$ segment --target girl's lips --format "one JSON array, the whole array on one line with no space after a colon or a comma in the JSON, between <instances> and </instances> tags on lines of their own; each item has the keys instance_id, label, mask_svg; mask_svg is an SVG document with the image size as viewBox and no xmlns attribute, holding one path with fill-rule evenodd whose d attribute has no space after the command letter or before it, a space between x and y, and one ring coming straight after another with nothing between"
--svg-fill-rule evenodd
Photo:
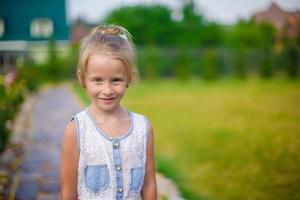
<instances>
[{"instance_id":1,"label":"girl's lips","mask_svg":"<svg viewBox=\"0 0 300 200\"><path fill-rule=\"evenodd\" d=\"M112 100L118 98L116 97L111 97L107 98L109 97L103 98L99 97L99 99L104 100Z\"/></svg>"},{"instance_id":2,"label":"girl's lips","mask_svg":"<svg viewBox=\"0 0 300 200\"><path fill-rule=\"evenodd\" d=\"M106 104L109 104L113 102L116 98L117 97L112 97L114 98L98 98L101 100Z\"/></svg>"}]
</instances>

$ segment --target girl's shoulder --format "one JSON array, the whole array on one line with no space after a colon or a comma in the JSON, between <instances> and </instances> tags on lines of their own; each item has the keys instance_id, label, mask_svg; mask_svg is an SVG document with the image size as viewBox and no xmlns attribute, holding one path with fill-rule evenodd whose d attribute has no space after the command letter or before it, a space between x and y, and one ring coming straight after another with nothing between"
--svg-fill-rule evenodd
<instances>
[{"instance_id":1,"label":"girl's shoulder","mask_svg":"<svg viewBox=\"0 0 300 200\"><path fill-rule=\"evenodd\" d=\"M148 120L148 118L143 114L135 112L128 110L129 115L135 120L143 120L147 122Z\"/></svg>"},{"instance_id":2,"label":"girl's shoulder","mask_svg":"<svg viewBox=\"0 0 300 200\"><path fill-rule=\"evenodd\" d=\"M131 109L124 108L128 113L137 117L145 117L146 119L146 116L144 114L130 110Z\"/></svg>"},{"instance_id":3,"label":"girl's shoulder","mask_svg":"<svg viewBox=\"0 0 300 200\"><path fill-rule=\"evenodd\" d=\"M68 135L66 136L71 137L75 134L76 134L76 125L74 121L75 120L70 120L65 127L64 131L64 135Z\"/></svg>"},{"instance_id":4,"label":"girl's shoulder","mask_svg":"<svg viewBox=\"0 0 300 200\"><path fill-rule=\"evenodd\" d=\"M129 111L129 112L131 115L133 119L136 123L139 122L141 122L145 124L147 132L149 132L149 128L150 130L152 129L152 125L149 119L146 115L140 113L132 112L134 111Z\"/></svg>"},{"instance_id":5,"label":"girl's shoulder","mask_svg":"<svg viewBox=\"0 0 300 200\"><path fill-rule=\"evenodd\" d=\"M71 147L75 147L73 148L77 147L77 130L76 125L74 121L75 120L70 120L72 121L69 121L64 129L63 134L63 143L65 143L65 145Z\"/></svg>"},{"instance_id":6,"label":"girl's shoulder","mask_svg":"<svg viewBox=\"0 0 300 200\"><path fill-rule=\"evenodd\" d=\"M75 118L73 117L78 117L83 116L87 114L88 114L88 108L87 107L83 109L73 115L71 119Z\"/></svg>"}]
</instances>

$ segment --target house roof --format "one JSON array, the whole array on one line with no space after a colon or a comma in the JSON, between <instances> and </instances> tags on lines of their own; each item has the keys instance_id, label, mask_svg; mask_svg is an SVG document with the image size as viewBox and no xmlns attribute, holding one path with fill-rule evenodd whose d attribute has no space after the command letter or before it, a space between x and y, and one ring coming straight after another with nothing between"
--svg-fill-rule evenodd
<instances>
[{"instance_id":1,"label":"house roof","mask_svg":"<svg viewBox=\"0 0 300 200\"><path fill-rule=\"evenodd\" d=\"M272 24L276 27L277 30L282 31L286 27L288 27L288 35L292 36L296 34L297 29L299 28L298 25L299 24L296 22L300 20L300 12L299 10L293 11L292 12L286 11L281 8L274 2L268 7L268 9L264 11L258 12L254 15L254 20L257 22L268 22Z\"/></svg>"},{"instance_id":2,"label":"house roof","mask_svg":"<svg viewBox=\"0 0 300 200\"><path fill-rule=\"evenodd\" d=\"M283 28L286 21L286 19L288 15L288 13L283 10L274 2L273 2L266 11L264 11L256 13L254 17L255 21L261 22L262 21L268 21L272 23L276 28L280 30Z\"/></svg>"}]
</instances>

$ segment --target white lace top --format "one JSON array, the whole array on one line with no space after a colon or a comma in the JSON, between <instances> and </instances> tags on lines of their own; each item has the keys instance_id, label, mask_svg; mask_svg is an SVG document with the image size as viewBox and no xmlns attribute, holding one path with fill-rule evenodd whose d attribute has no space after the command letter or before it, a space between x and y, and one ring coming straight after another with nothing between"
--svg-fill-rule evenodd
<instances>
[{"instance_id":1,"label":"white lace top","mask_svg":"<svg viewBox=\"0 0 300 200\"><path fill-rule=\"evenodd\" d=\"M137 113L129 112L130 116L130 127L127 133L121 137L113 139L109 138L97 125L87 109L85 109L74 116L75 122L77 129L77 135L79 146L79 154L78 177L77 185L78 199L83 200L131 200L139 198L144 178L146 157L147 135L147 121L145 117Z\"/></svg>"}]
</instances>

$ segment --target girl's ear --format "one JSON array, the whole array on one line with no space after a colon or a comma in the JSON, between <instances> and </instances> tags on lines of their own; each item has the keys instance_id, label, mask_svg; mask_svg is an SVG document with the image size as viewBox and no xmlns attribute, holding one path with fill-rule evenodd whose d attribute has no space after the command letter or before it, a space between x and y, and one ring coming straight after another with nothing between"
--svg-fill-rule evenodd
<instances>
[{"instance_id":1,"label":"girl's ear","mask_svg":"<svg viewBox=\"0 0 300 200\"><path fill-rule=\"evenodd\" d=\"M81 86L85 87L83 73L82 74L81 70L78 69L76 75L77 73L77 78Z\"/></svg>"}]
</instances>

